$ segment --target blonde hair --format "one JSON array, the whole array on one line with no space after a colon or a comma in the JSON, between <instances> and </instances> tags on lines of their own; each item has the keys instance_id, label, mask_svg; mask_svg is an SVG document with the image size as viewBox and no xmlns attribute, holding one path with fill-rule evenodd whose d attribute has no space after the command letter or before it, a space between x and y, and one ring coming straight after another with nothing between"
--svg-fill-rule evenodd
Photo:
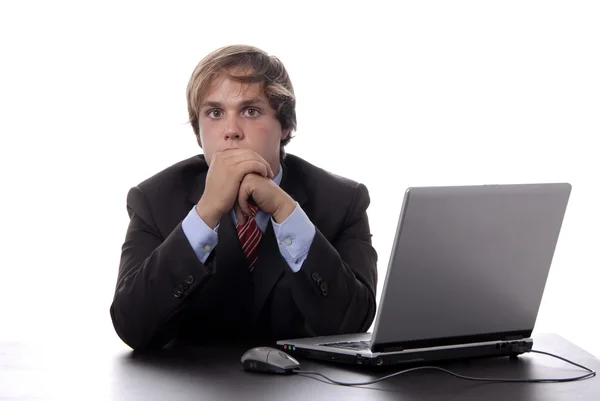
<instances>
[{"instance_id":1,"label":"blonde hair","mask_svg":"<svg viewBox=\"0 0 600 401\"><path fill-rule=\"evenodd\" d=\"M192 73L186 89L189 121L201 147L198 122L200 107L209 88L216 77L223 76L245 83L260 83L263 91L271 106L274 110L283 130L289 130L290 134L281 143L281 155L284 156L283 147L289 142L296 127L295 97L293 87L289 76L282 62L277 58L255 47L246 45L233 45L220 48L212 52L200 61Z\"/></svg>"}]
</instances>

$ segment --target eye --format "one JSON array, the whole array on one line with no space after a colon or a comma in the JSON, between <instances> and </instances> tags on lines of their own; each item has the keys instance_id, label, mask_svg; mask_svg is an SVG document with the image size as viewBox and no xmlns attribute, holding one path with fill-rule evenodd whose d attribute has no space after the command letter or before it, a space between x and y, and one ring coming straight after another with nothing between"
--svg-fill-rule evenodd
<instances>
[{"instance_id":1,"label":"eye","mask_svg":"<svg viewBox=\"0 0 600 401\"><path fill-rule=\"evenodd\" d=\"M207 112L207 116L211 118L218 118L222 116L222 114L221 110L216 109L212 109Z\"/></svg>"},{"instance_id":2,"label":"eye","mask_svg":"<svg viewBox=\"0 0 600 401\"><path fill-rule=\"evenodd\" d=\"M244 114L249 117L256 117L260 115L261 113L259 109L253 108L246 108L248 109L244 110Z\"/></svg>"}]
</instances>

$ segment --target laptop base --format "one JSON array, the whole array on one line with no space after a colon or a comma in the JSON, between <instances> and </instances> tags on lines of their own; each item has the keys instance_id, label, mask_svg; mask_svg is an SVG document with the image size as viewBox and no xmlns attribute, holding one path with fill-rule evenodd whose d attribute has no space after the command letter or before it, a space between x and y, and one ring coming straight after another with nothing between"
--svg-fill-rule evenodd
<instances>
[{"instance_id":1,"label":"laptop base","mask_svg":"<svg viewBox=\"0 0 600 401\"><path fill-rule=\"evenodd\" d=\"M312 349L277 343L278 347L293 357L297 356L338 363L368 366L387 366L407 364L420 364L445 360L485 358L494 357L514 357L531 351L534 341L530 338L523 340L481 344L474 344L464 347L442 347L434 349L410 350L391 353L377 353L371 354L359 351L354 354Z\"/></svg>"}]
</instances>

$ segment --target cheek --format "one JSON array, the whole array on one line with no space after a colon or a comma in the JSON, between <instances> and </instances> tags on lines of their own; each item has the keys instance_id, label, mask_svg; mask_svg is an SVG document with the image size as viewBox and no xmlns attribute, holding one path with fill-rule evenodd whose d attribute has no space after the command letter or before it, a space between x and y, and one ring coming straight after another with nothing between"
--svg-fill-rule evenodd
<instances>
[{"instance_id":1,"label":"cheek","mask_svg":"<svg viewBox=\"0 0 600 401\"><path fill-rule=\"evenodd\" d=\"M200 136L203 142L209 142L214 141L215 136L217 135L219 131L218 128L218 124L212 123L204 123L199 126L199 130Z\"/></svg>"},{"instance_id":2,"label":"cheek","mask_svg":"<svg viewBox=\"0 0 600 401\"><path fill-rule=\"evenodd\" d=\"M257 126L257 131L261 133L261 136L264 142L279 142L281 135L281 128L278 122L270 121L266 121Z\"/></svg>"}]
</instances>

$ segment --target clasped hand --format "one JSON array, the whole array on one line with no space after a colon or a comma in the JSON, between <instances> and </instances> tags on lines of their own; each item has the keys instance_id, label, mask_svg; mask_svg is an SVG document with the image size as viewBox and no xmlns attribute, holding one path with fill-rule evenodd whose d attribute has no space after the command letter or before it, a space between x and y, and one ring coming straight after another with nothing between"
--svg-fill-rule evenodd
<instances>
[{"instance_id":1,"label":"clasped hand","mask_svg":"<svg viewBox=\"0 0 600 401\"><path fill-rule=\"evenodd\" d=\"M196 206L197 213L209 227L214 228L218 223L223 215L233 208L238 220L242 225L253 214L248 205L251 201L261 210L271 215L278 224L284 221L293 211L296 205L294 200L276 184L272 181L274 174L268 163L254 151L247 149L233 149L213 154L207 175L204 193Z\"/></svg>"}]
</instances>

